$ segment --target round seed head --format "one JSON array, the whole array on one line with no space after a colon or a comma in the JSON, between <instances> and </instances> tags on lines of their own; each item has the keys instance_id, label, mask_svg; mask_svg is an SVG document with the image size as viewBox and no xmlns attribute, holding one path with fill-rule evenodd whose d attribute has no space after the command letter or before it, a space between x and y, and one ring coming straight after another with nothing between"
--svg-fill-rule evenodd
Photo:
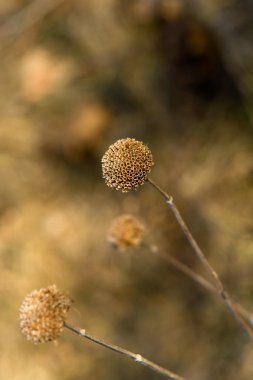
<instances>
[{"instance_id":1,"label":"round seed head","mask_svg":"<svg viewBox=\"0 0 253 380\"><path fill-rule=\"evenodd\" d=\"M123 214L113 220L109 228L108 233L108 240L113 246L121 251L123 251L128 248L133 247L137 247L143 241L144 228L143 224L135 217L129 214Z\"/></svg>"},{"instance_id":2,"label":"round seed head","mask_svg":"<svg viewBox=\"0 0 253 380\"><path fill-rule=\"evenodd\" d=\"M107 185L123 192L127 192L133 189L135 189L144 184L147 179L152 167L154 164L152 154L148 147L143 142L130 138L128 138L119 140L108 148L102 159L102 167L103 177Z\"/></svg>"},{"instance_id":3,"label":"round seed head","mask_svg":"<svg viewBox=\"0 0 253 380\"><path fill-rule=\"evenodd\" d=\"M20 314L19 318L21 331L26 337L26 338L34 343L44 343L55 340L62 332L67 313L72 303L69 297L65 294L57 289L56 285L53 285L46 288L42 288L38 290L35 290L26 296L20 307Z\"/></svg>"}]
</instances>

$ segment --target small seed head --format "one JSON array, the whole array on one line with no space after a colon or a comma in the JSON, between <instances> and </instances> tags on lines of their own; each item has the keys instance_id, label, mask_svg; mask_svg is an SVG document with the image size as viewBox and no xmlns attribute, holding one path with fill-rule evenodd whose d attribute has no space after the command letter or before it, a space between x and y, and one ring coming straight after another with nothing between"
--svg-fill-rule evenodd
<instances>
[{"instance_id":1,"label":"small seed head","mask_svg":"<svg viewBox=\"0 0 253 380\"><path fill-rule=\"evenodd\" d=\"M72 303L69 297L65 294L57 289L56 285L51 285L51 286L32 291L31 293L26 296L20 307L20 314L19 318L21 331L26 337L30 341L34 343L44 343L55 340L62 332L67 313Z\"/></svg>"},{"instance_id":2,"label":"small seed head","mask_svg":"<svg viewBox=\"0 0 253 380\"><path fill-rule=\"evenodd\" d=\"M143 239L144 229L143 225L135 216L128 214L123 214L113 220L109 228L108 233L108 241L116 248L121 251L123 251L131 247L135 247L139 246Z\"/></svg>"},{"instance_id":3,"label":"small seed head","mask_svg":"<svg viewBox=\"0 0 253 380\"><path fill-rule=\"evenodd\" d=\"M143 142L130 138L128 138L119 140L108 148L102 159L102 167L103 177L107 185L123 192L127 192L133 189L135 189L144 184L147 179L152 167L154 164L152 154L148 147Z\"/></svg>"}]
</instances>

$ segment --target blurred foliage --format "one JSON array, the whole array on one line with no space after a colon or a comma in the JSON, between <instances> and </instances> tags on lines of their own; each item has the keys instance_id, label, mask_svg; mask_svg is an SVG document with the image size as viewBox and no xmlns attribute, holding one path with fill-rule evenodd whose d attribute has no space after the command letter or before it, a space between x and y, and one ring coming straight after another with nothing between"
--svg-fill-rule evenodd
<instances>
[{"instance_id":1,"label":"blurred foliage","mask_svg":"<svg viewBox=\"0 0 253 380\"><path fill-rule=\"evenodd\" d=\"M113 218L124 211L138 215L147 226L147 240L201 272L184 237L160 198L148 184L138 191L127 195L110 190L101 179L100 159L108 145L123 137L134 137L148 143L156 162L151 176L172 194L196 237L232 295L252 311L253 286L252 195L253 174L252 105L253 82L252 6L250 1L224 1L142 0L132 1L98 0L44 1L0 0L0 58L1 62L0 113L0 266L1 338L0 378L16 380L77 380L85 378L116 379L160 378L150 371L80 339L66 331L56 344L34 346L21 336L18 325L18 308L26 294L32 290L55 283L76 301L69 322L86 329L91 333L142 354L156 362L194 380L212 379L249 380L253 377L253 348L220 301L150 254L146 248L119 254L113 251L106 240L107 228Z\"/></svg>"}]
</instances>

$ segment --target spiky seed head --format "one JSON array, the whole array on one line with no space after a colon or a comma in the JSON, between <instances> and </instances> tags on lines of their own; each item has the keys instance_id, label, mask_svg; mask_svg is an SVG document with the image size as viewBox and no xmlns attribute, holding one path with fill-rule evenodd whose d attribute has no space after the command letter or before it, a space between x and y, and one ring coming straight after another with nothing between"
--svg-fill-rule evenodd
<instances>
[{"instance_id":1,"label":"spiky seed head","mask_svg":"<svg viewBox=\"0 0 253 380\"><path fill-rule=\"evenodd\" d=\"M142 223L134 216L129 214L123 214L113 220L109 228L107 237L109 242L116 248L121 251L123 251L131 247L137 247L142 242L144 233L144 227Z\"/></svg>"},{"instance_id":2,"label":"spiky seed head","mask_svg":"<svg viewBox=\"0 0 253 380\"><path fill-rule=\"evenodd\" d=\"M42 288L38 290L34 290L26 296L20 307L20 314L19 318L21 331L26 337L30 341L34 343L45 343L57 339L62 332L67 313L72 303L69 297L64 293L57 289L56 285L51 285L46 288Z\"/></svg>"},{"instance_id":3,"label":"spiky seed head","mask_svg":"<svg viewBox=\"0 0 253 380\"><path fill-rule=\"evenodd\" d=\"M102 167L103 177L107 185L123 192L127 192L133 189L135 189L144 184L147 179L152 167L154 164L152 154L150 150L143 142L130 138L120 139L109 147L102 159Z\"/></svg>"}]
</instances>

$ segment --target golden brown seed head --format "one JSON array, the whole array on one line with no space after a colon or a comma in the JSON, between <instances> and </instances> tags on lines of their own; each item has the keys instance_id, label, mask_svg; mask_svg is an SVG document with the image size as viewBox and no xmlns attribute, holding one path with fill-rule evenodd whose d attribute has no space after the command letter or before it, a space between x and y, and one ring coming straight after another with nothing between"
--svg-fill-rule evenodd
<instances>
[{"instance_id":1,"label":"golden brown seed head","mask_svg":"<svg viewBox=\"0 0 253 380\"><path fill-rule=\"evenodd\" d=\"M107 185L123 192L127 192L144 184L147 179L152 167L154 164L152 154L148 147L143 143L132 138L128 138L119 140L108 148L102 159L102 167L103 177Z\"/></svg>"},{"instance_id":2,"label":"golden brown seed head","mask_svg":"<svg viewBox=\"0 0 253 380\"><path fill-rule=\"evenodd\" d=\"M20 316L19 316L21 332L26 336L26 338L34 343L44 343L55 340L62 332L67 313L72 303L69 297L65 294L57 289L56 285L53 285L46 288L42 288L38 290L35 290L26 296L20 307Z\"/></svg>"},{"instance_id":3,"label":"golden brown seed head","mask_svg":"<svg viewBox=\"0 0 253 380\"><path fill-rule=\"evenodd\" d=\"M142 242L144 231L144 227L138 219L132 215L128 214L123 214L113 220L109 229L108 234L108 240L113 246L122 251L130 247L136 247Z\"/></svg>"}]
</instances>

